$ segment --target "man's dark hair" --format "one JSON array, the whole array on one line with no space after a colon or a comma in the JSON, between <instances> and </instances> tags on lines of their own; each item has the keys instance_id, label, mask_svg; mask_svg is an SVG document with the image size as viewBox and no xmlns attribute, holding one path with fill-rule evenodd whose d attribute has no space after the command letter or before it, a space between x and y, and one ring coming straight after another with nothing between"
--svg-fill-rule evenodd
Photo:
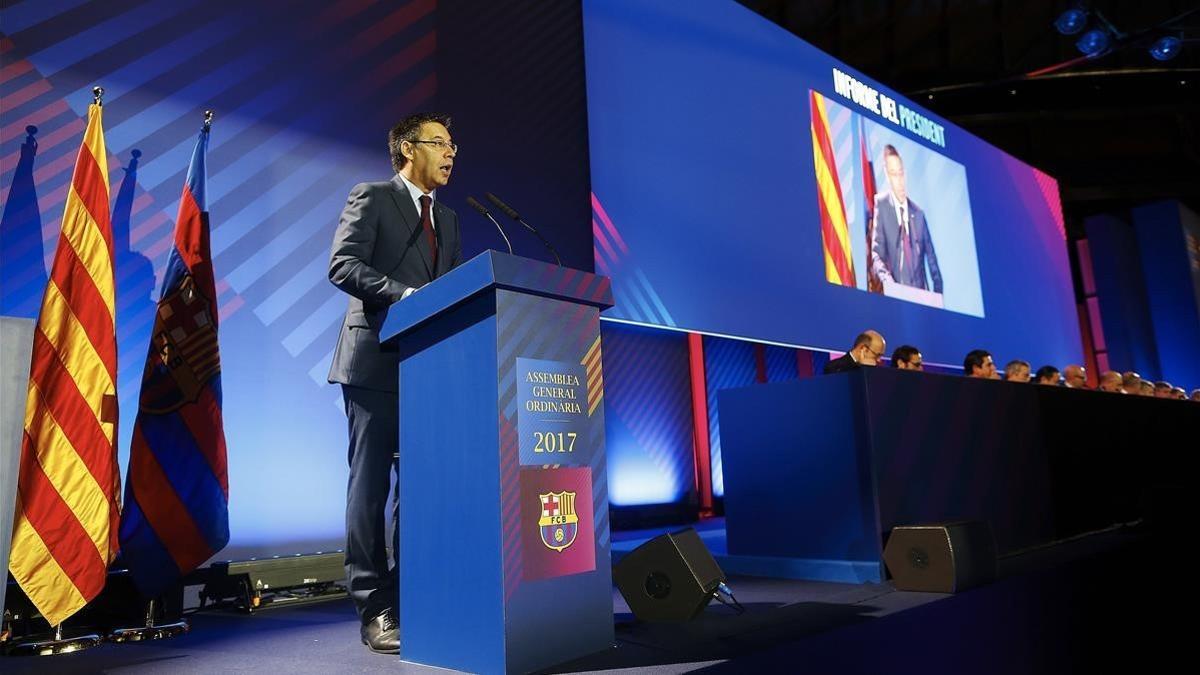
<instances>
[{"instance_id":1,"label":"man's dark hair","mask_svg":"<svg viewBox=\"0 0 1200 675\"><path fill-rule=\"evenodd\" d=\"M977 349L969 352L964 359L964 374L969 376L973 373L975 368L981 368L986 358L992 355L986 350Z\"/></svg>"},{"instance_id":2,"label":"man's dark hair","mask_svg":"<svg viewBox=\"0 0 1200 675\"><path fill-rule=\"evenodd\" d=\"M887 156L893 156L903 161L897 149L891 144L884 145L883 154L885 160Z\"/></svg>"},{"instance_id":3,"label":"man's dark hair","mask_svg":"<svg viewBox=\"0 0 1200 675\"><path fill-rule=\"evenodd\" d=\"M1039 368L1036 372L1035 377L1035 381L1040 381L1052 377L1057 379L1060 372L1059 369L1051 365L1046 365Z\"/></svg>"},{"instance_id":4,"label":"man's dark hair","mask_svg":"<svg viewBox=\"0 0 1200 675\"><path fill-rule=\"evenodd\" d=\"M901 345L892 353L891 360L891 366L899 368L899 362L910 363L915 356L920 353L916 347L909 345Z\"/></svg>"},{"instance_id":5,"label":"man's dark hair","mask_svg":"<svg viewBox=\"0 0 1200 675\"><path fill-rule=\"evenodd\" d=\"M1173 385L1166 381L1157 381L1153 383L1155 390L1164 390L1169 391L1173 389Z\"/></svg>"},{"instance_id":6,"label":"man's dark hair","mask_svg":"<svg viewBox=\"0 0 1200 675\"><path fill-rule=\"evenodd\" d=\"M407 163L407 159L402 153L400 144L404 141L412 142L417 140L422 124L429 122L440 123L448 129L452 126L450 116L439 113L426 112L411 115L404 118L390 130L388 137L388 146L393 169L398 173Z\"/></svg>"}]
</instances>

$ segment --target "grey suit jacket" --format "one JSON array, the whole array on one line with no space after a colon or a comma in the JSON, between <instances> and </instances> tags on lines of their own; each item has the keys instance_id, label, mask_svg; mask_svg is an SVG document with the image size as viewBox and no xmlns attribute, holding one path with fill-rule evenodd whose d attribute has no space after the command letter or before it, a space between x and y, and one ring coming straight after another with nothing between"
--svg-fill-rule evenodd
<instances>
[{"instance_id":1,"label":"grey suit jacket","mask_svg":"<svg viewBox=\"0 0 1200 675\"><path fill-rule=\"evenodd\" d=\"M436 200L432 206L439 251L436 270L432 265L432 253L419 225L419 215L405 185L398 175L389 182L358 183L351 191L334 236L328 275L331 282L351 297L339 335L327 381L384 391L398 391L398 355L380 345L379 332L391 304L400 300L408 288L419 288L461 263L462 251L459 225L456 213Z\"/></svg>"},{"instance_id":2,"label":"grey suit jacket","mask_svg":"<svg viewBox=\"0 0 1200 675\"><path fill-rule=\"evenodd\" d=\"M915 262L903 271L899 270L901 243L900 226L895 209L894 200L889 192L876 197L874 239L872 246L874 254L875 274L882 277L884 272L896 282L920 289L929 289L926 276L926 266L932 281L932 291L939 293L944 289L933 241L930 236L924 212L911 199L907 200L907 210Z\"/></svg>"}]
</instances>

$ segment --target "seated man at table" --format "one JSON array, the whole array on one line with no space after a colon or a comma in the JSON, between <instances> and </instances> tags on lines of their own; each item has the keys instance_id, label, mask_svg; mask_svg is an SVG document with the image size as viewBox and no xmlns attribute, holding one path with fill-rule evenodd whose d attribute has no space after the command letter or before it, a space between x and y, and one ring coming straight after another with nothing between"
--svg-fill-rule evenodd
<instances>
[{"instance_id":1,"label":"seated man at table","mask_svg":"<svg viewBox=\"0 0 1200 675\"><path fill-rule=\"evenodd\" d=\"M1011 382L1027 383L1030 381L1031 367L1029 363L1023 360L1016 359L1007 363L1004 370L1005 374L1004 380Z\"/></svg>"},{"instance_id":2,"label":"seated man at table","mask_svg":"<svg viewBox=\"0 0 1200 675\"><path fill-rule=\"evenodd\" d=\"M886 350L886 342L881 334L873 330L867 330L857 336L851 349L842 356L827 363L823 370L824 374L828 374L851 371L861 366L876 366Z\"/></svg>"},{"instance_id":3,"label":"seated man at table","mask_svg":"<svg viewBox=\"0 0 1200 675\"><path fill-rule=\"evenodd\" d=\"M1097 390L1114 393L1124 393L1123 382L1123 378L1121 374L1114 371L1104 371L1101 375Z\"/></svg>"},{"instance_id":4,"label":"seated man at table","mask_svg":"<svg viewBox=\"0 0 1200 675\"><path fill-rule=\"evenodd\" d=\"M895 349L891 357L891 363L892 367L903 370L912 370L923 371L923 357L919 350L915 347L910 345L903 345Z\"/></svg>"},{"instance_id":5,"label":"seated man at table","mask_svg":"<svg viewBox=\"0 0 1200 675\"><path fill-rule=\"evenodd\" d=\"M1141 375L1134 371L1127 371L1122 374L1122 389L1129 394L1140 395L1140 384L1142 380Z\"/></svg>"},{"instance_id":6,"label":"seated man at table","mask_svg":"<svg viewBox=\"0 0 1200 675\"><path fill-rule=\"evenodd\" d=\"M1060 383L1060 371L1056 367L1049 365L1039 368L1035 376L1035 383L1041 385L1047 385L1058 386Z\"/></svg>"},{"instance_id":7,"label":"seated man at table","mask_svg":"<svg viewBox=\"0 0 1200 675\"><path fill-rule=\"evenodd\" d=\"M1086 369L1082 366L1073 364L1066 366L1063 370L1064 383L1066 387L1081 389L1086 388L1087 380Z\"/></svg>"},{"instance_id":8,"label":"seated man at table","mask_svg":"<svg viewBox=\"0 0 1200 675\"><path fill-rule=\"evenodd\" d=\"M967 354L964 360L964 375L971 378L984 379L999 379L993 358L991 354L985 350L978 349L972 351Z\"/></svg>"}]
</instances>

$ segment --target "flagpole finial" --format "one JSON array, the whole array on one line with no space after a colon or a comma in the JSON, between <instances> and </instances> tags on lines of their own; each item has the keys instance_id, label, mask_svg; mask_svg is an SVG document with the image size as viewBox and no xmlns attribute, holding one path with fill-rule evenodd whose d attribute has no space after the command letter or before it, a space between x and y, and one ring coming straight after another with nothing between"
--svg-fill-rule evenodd
<instances>
[{"instance_id":1,"label":"flagpole finial","mask_svg":"<svg viewBox=\"0 0 1200 675\"><path fill-rule=\"evenodd\" d=\"M92 90L93 95L94 99L94 104L99 105L103 105L102 100L104 93L104 89L99 86L94 86Z\"/></svg>"},{"instance_id":2,"label":"flagpole finial","mask_svg":"<svg viewBox=\"0 0 1200 675\"><path fill-rule=\"evenodd\" d=\"M203 131L209 131L214 117L214 110L204 110L204 116Z\"/></svg>"}]
</instances>

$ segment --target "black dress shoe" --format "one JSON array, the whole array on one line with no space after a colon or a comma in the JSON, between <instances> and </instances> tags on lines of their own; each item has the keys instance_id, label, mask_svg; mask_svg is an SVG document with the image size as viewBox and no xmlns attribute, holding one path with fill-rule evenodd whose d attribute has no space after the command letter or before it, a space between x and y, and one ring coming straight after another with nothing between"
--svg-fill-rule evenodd
<instances>
[{"instance_id":1,"label":"black dress shoe","mask_svg":"<svg viewBox=\"0 0 1200 675\"><path fill-rule=\"evenodd\" d=\"M398 622L395 613L390 610L380 614L363 625L360 631L363 644L367 645L370 650L376 653L389 654L398 654L400 643Z\"/></svg>"}]
</instances>

